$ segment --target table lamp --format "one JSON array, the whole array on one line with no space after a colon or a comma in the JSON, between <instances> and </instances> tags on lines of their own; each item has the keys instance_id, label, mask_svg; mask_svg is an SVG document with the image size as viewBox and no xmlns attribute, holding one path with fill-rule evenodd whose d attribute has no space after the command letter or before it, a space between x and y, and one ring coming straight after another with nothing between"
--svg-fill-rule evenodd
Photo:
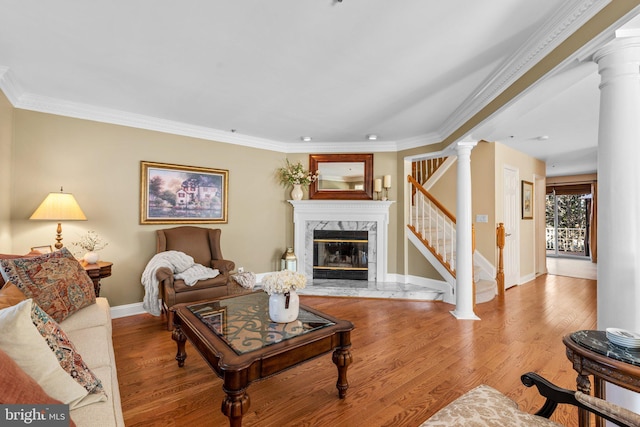
<instances>
[{"instance_id":1,"label":"table lamp","mask_svg":"<svg viewBox=\"0 0 640 427\"><path fill-rule=\"evenodd\" d=\"M62 240L62 234L61 221L78 220L88 220L72 194L68 193L64 193L62 187L59 193L49 193L48 195L31 216L30 220L43 220L58 221L55 249L60 249L63 247Z\"/></svg>"}]
</instances>

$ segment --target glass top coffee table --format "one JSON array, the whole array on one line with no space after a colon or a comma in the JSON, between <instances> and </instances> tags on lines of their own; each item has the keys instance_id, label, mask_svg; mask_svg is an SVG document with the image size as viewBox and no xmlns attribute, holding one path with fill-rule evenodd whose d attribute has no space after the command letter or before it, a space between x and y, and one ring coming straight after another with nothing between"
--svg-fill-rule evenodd
<instances>
[{"instance_id":1,"label":"glass top coffee table","mask_svg":"<svg viewBox=\"0 0 640 427\"><path fill-rule=\"evenodd\" d=\"M337 319L301 304L298 320L288 323L276 323L271 321L268 314L268 295L261 290L248 294L192 303L184 303L173 306L175 328L172 335L178 346L176 358L179 367L183 367L186 359L185 344L187 338L223 381L223 389L226 394L221 411L229 418L231 426L241 426L243 416L248 410L250 401L246 390L250 383L278 373L321 355L333 351L332 359L338 370L337 388L339 397L344 399L348 387L347 370L352 361L350 335L354 327L351 322Z\"/></svg>"}]
</instances>

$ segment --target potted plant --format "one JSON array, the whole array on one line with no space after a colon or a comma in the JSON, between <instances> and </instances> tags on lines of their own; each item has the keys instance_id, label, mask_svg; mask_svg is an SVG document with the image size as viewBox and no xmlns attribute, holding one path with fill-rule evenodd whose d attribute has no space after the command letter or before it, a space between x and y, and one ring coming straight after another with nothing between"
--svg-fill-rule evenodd
<instances>
[{"instance_id":1,"label":"potted plant","mask_svg":"<svg viewBox=\"0 0 640 427\"><path fill-rule=\"evenodd\" d=\"M299 311L299 299L296 290L305 288L306 284L306 277L304 274L288 270L285 270L270 274L264 277L262 281L263 290L269 295L269 315L272 321L280 323L287 323L297 319Z\"/></svg>"},{"instance_id":2,"label":"potted plant","mask_svg":"<svg viewBox=\"0 0 640 427\"><path fill-rule=\"evenodd\" d=\"M94 231L90 230L86 234L82 236L78 242L73 242L72 245L81 248L85 252L83 256L84 261L89 264L93 264L97 263L99 259L99 255L97 251L101 250L109 244Z\"/></svg>"},{"instance_id":3,"label":"potted plant","mask_svg":"<svg viewBox=\"0 0 640 427\"><path fill-rule=\"evenodd\" d=\"M292 185L293 187L291 194L292 200L301 200L303 196L302 186L307 186L318 178L318 172L313 173L305 169L300 161L294 164L290 163L288 159L286 159L286 165L278 169L278 175L282 184L285 186Z\"/></svg>"}]
</instances>

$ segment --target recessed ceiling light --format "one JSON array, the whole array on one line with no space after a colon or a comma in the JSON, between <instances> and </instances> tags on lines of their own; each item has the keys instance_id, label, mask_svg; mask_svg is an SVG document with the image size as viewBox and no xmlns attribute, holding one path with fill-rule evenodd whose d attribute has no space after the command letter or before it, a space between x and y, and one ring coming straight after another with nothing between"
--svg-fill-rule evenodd
<instances>
[{"instance_id":1,"label":"recessed ceiling light","mask_svg":"<svg viewBox=\"0 0 640 427\"><path fill-rule=\"evenodd\" d=\"M374 141L378 139L378 136L374 134L368 134L370 135L366 135L367 140L372 141Z\"/></svg>"},{"instance_id":2,"label":"recessed ceiling light","mask_svg":"<svg viewBox=\"0 0 640 427\"><path fill-rule=\"evenodd\" d=\"M549 139L549 136L547 135L542 135L535 138L536 139L540 141L545 141Z\"/></svg>"},{"instance_id":3,"label":"recessed ceiling light","mask_svg":"<svg viewBox=\"0 0 640 427\"><path fill-rule=\"evenodd\" d=\"M308 136L302 136L300 139L304 142L310 142L312 139L312 137Z\"/></svg>"}]
</instances>

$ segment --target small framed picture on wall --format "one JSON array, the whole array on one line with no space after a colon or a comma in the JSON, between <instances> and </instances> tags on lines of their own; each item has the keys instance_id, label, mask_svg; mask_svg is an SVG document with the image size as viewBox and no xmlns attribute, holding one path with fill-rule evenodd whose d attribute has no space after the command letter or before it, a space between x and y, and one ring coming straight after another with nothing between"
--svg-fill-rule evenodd
<instances>
[{"instance_id":1,"label":"small framed picture on wall","mask_svg":"<svg viewBox=\"0 0 640 427\"><path fill-rule=\"evenodd\" d=\"M533 219L533 184L534 183L522 180L521 185L522 215L522 219Z\"/></svg>"}]
</instances>

